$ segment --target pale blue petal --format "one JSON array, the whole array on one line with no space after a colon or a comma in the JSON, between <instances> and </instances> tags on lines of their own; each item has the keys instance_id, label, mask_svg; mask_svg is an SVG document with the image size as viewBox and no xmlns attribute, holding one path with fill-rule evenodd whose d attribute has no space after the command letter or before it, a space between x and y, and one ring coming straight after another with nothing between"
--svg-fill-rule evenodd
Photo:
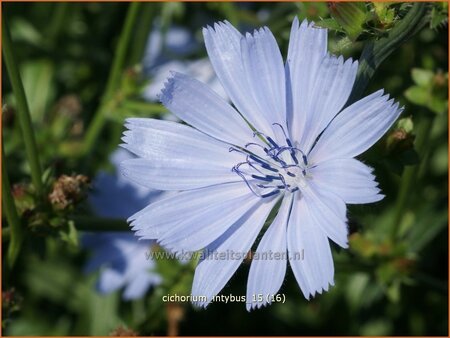
<instances>
[{"instance_id":1,"label":"pale blue petal","mask_svg":"<svg viewBox=\"0 0 450 338\"><path fill-rule=\"evenodd\" d=\"M318 71L317 78L314 82L311 92L308 93L309 98L308 105L305 111L306 113L305 129L299 143L305 152L309 152L312 146L319 135L342 108L348 99L353 87L358 67L358 61L352 62L351 58L344 62L343 56L337 57L328 55L323 58Z\"/></svg>"},{"instance_id":2,"label":"pale blue petal","mask_svg":"<svg viewBox=\"0 0 450 338\"><path fill-rule=\"evenodd\" d=\"M250 269L247 287L247 310L254 308L259 308L271 302L271 296L275 296L279 290L283 282L285 276L287 264L287 247L286 238L288 221L292 203L292 193L284 198L277 215L274 220L265 233L259 244L252 261ZM263 301L259 301L258 295L263 295Z\"/></svg>"},{"instance_id":3,"label":"pale blue petal","mask_svg":"<svg viewBox=\"0 0 450 338\"><path fill-rule=\"evenodd\" d=\"M100 268L100 274L97 283L97 289L102 293L109 293L115 291L120 288L126 287L126 293L122 296L126 299L142 295L143 289L147 290L150 286L160 283L160 277L156 274L149 271L154 267L154 262L146 258L146 253L154 242L152 241L140 241L131 233L113 232L98 234L87 234L83 236L82 243L84 247L89 248L93 251L93 256L88 262L85 268L85 272L91 272Z\"/></svg>"},{"instance_id":4,"label":"pale blue petal","mask_svg":"<svg viewBox=\"0 0 450 338\"><path fill-rule=\"evenodd\" d=\"M103 294L107 294L115 291L124 286L126 281L125 275L116 270L112 268L104 268L100 273L97 283L97 290Z\"/></svg>"},{"instance_id":5,"label":"pale blue petal","mask_svg":"<svg viewBox=\"0 0 450 338\"><path fill-rule=\"evenodd\" d=\"M105 233L90 233L82 235L81 243L83 247L91 250L94 252L85 266L84 270L86 273L90 273L98 269L103 266L113 266L115 270L119 271L124 273L127 261L123 251L118 246L118 242L124 239L131 238L133 237L132 233L107 232ZM136 238L134 239L137 244Z\"/></svg>"},{"instance_id":6,"label":"pale blue petal","mask_svg":"<svg viewBox=\"0 0 450 338\"><path fill-rule=\"evenodd\" d=\"M334 285L334 269L332 256L330 246L327 237L313 220L310 213L310 209L306 204L304 198L297 198L294 201L288 226L287 240L287 244L291 266L297 281L305 297L309 299L317 293L322 293L322 291L328 291L329 285Z\"/></svg>"},{"instance_id":7,"label":"pale blue petal","mask_svg":"<svg viewBox=\"0 0 450 338\"><path fill-rule=\"evenodd\" d=\"M123 140L125 143L124 147L144 159L125 161L121 169L123 174L132 180L147 187L168 190L176 190L193 189L215 184L233 181L237 181L239 177L231 171L232 167L242 159L242 155L236 152L230 152L227 144L216 140L188 126L173 122L150 119L127 119L126 125L129 130L124 132Z\"/></svg>"},{"instance_id":8,"label":"pale blue petal","mask_svg":"<svg viewBox=\"0 0 450 338\"><path fill-rule=\"evenodd\" d=\"M139 158L125 161L121 164L121 170L123 175L134 182L138 182L143 186L161 190L174 190L174 191L195 189L208 186L224 183L242 181L238 175L231 171L231 167L216 167L213 165L206 165L200 162L191 162L188 160L177 160L166 158L157 161Z\"/></svg>"},{"instance_id":9,"label":"pale blue petal","mask_svg":"<svg viewBox=\"0 0 450 338\"><path fill-rule=\"evenodd\" d=\"M137 275L132 278L129 282L124 291L123 296L124 300L132 300L142 298L146 293L149 290L150 286L159 284L161 281L161 277L153 275L149 272L145 272Z\"/></svg>"},{"instance_id":10,"label":"pale blue petal","mask_svg":"<svg viewBox=\"0 0 450 338\"><path fill-rule=\"evenodd\" d=\"M311 218L324 233L329 238L338 245L344 248L348 248L348 230L346 212L346 206L343 200L329 189L321 189L321 187L316 184L311 182L308 187L303 189L303 197L305 200Z\"/></svg>"},{"instance_id":11,"label":"pale blue petal","mask_svg":"<svg viewBox=\"0 0 450 338\"><path fill-rule=\"evenodd\" d=\"M172 73L165 86L160 97L161 102L173 113L179 118L201 131L211 136L228 143L243 145L253 140L251 129L239 113L221 97L210 89L207 85L180 73Z\"/></svg>"},{"instance_id":12,"label":"pale blue petal","mask_svg":"<svg viewBox=\"0 0 450 338\"><path fill-rule=\"evenodd\" d=\"M238 268L253 244L266 219L277 200L273 199L267 201L261 199L259 204L249 211L237 222L212 244L205 249L205 253L210 254L198 264L195 272L192 291L193 296L204 296L208 299L205 301L199 301L195 303L198 306L205 307L210 303L214 296L218 294ZM217 258L221 255L234 255L229 259L223 259Z\"/></svg>"},{"instance_id":13,"label":"pale blue petal","mask_svg":"<svg viewBox=\"0 0 450 338\"><path fill-rule=\"evenodd\" d=\"M245 38L241 39L241 49L245 75L247 77L249 85L248 97L252 97L258 111L270 124L277 123L286 128L286 103L285 74L282 56L275 39L273 35L267 27L256 30L251 34L247 33ZM272 126L272 129L279 130L279 126ZM283 136L282 141L285 141Z\"/></svg>"},{"instance_id":14,"label":"pale blue petal","mask_svg":"<svg viewBox=\"0 0 450 338\"><path fill-rule=\"evenodd\" d=\"M389 100L388 95L381 96L384 92L380 90L360 100L343 110L330 124L325 130L312 150L309 157L315 164L329 159L354 157L365 151L381 138L399 116L403 109L398 109L398 103L394 103L393 99Z\"/></svg>"},{"instance_id":15,"label":"pale blue petal","mask_svg":"<svg viewBox=\"0 0 450 338\"><path fill-rule=\"evenodd\" d=\"M288 80L290 84L288 92L288 100L292 105L288 111L287 117L290 128L290 134L293 139L299 140L302 135L307 132L306 127L307 114L314 114L308 111L310 100L317 99L311 94L313 91L316 78L317 79L321 63L327 52L327 30L315 27L313 23L308 23L305 19L300 26L297 18L294 18L291 30L287 60L286 65Z\"/></svg>"},{"instance_id":16,"label":"pale blue petal","mask_svg":"<svg viewBox=\"0 0 450 338\"><path fill-rule=\"evenodd\" d=\"M242 181L240 182L220 185L189 191L185 191L155 203L133 216L131 226L141 238L158 239L162 245L176 251L183 249L189 251L201 249L210 243L218 237L253 205L261 199L254 195ZM177 210L174 212L174 205Z\"/></svg>"},{"instance_id":17,"label":"pale blue petal","mask_svg":"<svg viewBox=\"0 0 450 338\"><path fill-rule=\"evenodd\" d=\"M229 227L239 219L250 209L262 200L249 191L248 193L228 201L225 200L215 205L208 203L208 209L194 216L181 221L159 238L158 241L162 246L172 251L178 252L182 250L189 251L196 251L202 249L225 232Z\"/></svg>"},{"instance_id":18,"label":"pale blue petal","mask_svg":"<svg viewBox=\"0 0 450 338\"><path fill-rule=\"evenodd\" d=\"M362 204L376 202L383 199L384 195L380 194L380 190L373 174L372 169L359 161L355 159L336 159L328 161L322 162L310 170L311 174L314 178L317 185L321 190L330 190L339 196L348 204Z\"/></svg>"},{"instance_id":19,"label":"pale blue petal","mask_svg":"<svg viewBox=\"0 0 450 338\"><path fill-rule=\"evenodd\" d=\"M241 43L242 35L227 21L214 24L214 28L208 27L203 29L205 44L210 60L217 75L229 97L238 110L258 131L269 134L272 129L272 122L267 120L260 113L257 108L258 104L249 94L251 91L251 85L245 75L243 61L242 63Z\"/></svg>"}]
</instances>

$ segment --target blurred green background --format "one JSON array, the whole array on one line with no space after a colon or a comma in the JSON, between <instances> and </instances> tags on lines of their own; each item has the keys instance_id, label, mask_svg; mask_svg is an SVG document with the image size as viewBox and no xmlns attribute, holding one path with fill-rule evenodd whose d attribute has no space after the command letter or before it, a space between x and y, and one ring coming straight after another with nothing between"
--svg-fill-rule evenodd
<instances>
[{"instance_id":1,"label":"blurred green background","mask_svg":"<svg viewBox=\"0 0 450 338\"><path fill-rule=\"evenodd\" d=\"M448 335L448 330L448 63L447 3L428 4L425 22L410 40L398 47L377 69L365 93L382 88L406 107L402 118L388 134L361 158L375 169L377 178L386 197L381 203L349 207L350 249L345 251L333 246L335 266L335 287L310 301L304 299L290 269L280 292L286 295L286 302L248 313L242 303L213 303L205 310L194 309L190 304L166 304L160 298L175 290L188 295L192 270L170 262L161 262L160 270L166 282L150 291L142 300L122 301L119 290L106 296L97 294L94 288L96 275L85 275L82 270L88 255L79 247L77 231L89 229L89 224L67 222L74 215L90 215L89 205L82 198L64 212L46 209L34 194L17 116L17 106L4 63L2 70L2 129L6 168L26 236L15 264L12 268L3 261L2 288L2 326L4 335L103 335L136 332L141 335L163 335L169 332L188 335ZM15 53L31 112L39 155L44 171L46 190L62 174L82 174L92 179L99 169L111 169L107 158L120 142L124 117L163 117L167 112L157 102L146 100L141 93L156 79L156 62L146 44L151 31L160 34L159 55L163 63L172 60L197 60L206 56L200 29L206 25L225 18L245 32L265 24L272 30L285 56L293 17L308 18L330 29L329 50L334 53L358 58L367 44L381 39L402 20L413 4L361 4L349 9L354 20L349 25L338 4L321 3L169 3L2 3L3 17L10 29ZM176 26L187 31L194 47L179 53L167 47L170 30ZM245 295L249 264L244 263L221 294ZM4 259L9 243L7 224L2 214L3 231L2 246Z\"/></svg>"}]
</instances>

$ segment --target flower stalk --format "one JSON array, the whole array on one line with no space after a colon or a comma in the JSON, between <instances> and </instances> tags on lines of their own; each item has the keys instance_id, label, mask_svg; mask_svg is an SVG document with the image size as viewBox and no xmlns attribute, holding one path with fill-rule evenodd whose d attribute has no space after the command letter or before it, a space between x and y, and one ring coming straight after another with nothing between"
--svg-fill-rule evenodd
<instances>
[{"instance_id":1,"label":"flower stalk","mask_svg":"<svg viewBox=\"0 0 450 338\"><path fill-rule=\"evenodd\" d=\"M130 228L127 223L124 219L110 218L100 218L92 216L75 215L70 218L74 221L76 229L80 231L130 231Z\"/></svg>"},{"instance_id":2,"label":"flower stalk","mask_svg":"<svg viewBox=\"0 0 450 338\"><path fill-rule=\"evenodd\" d=\"M38 151L35 138L30 112L23 85L20 75L17 63L17 59L14 54L11 37L8 27L5 19L2 22L2 38L3 46L2 50L4 58L5 65L10 79L12 90L17 102L17 114L22 132L27 156L30 167L32 181L38 196L42 196L43 192L42 173L41 165L39 161Z\"/></svg>"},{"instance_id":3,"label":"flower stalk","mask_svg":"<svg viewBox=\"0 0 450 338\"><path fill-rule=\"evenodd\" d=\"M5 211L5 215L9 226L9 237L10 241L7 254L7 260L10 267L12 268L20 251L20 249L23 239L23 231L22 226L14 201L11 191L11 187L8 175L5 164L5 159L4 150L2 144L2 199L3 207Z\"/></svg>"},{"instance_id":4,"label":"flower stalk","mask_svg":"<svg viewBox=\"0 0 450 338\"><path fill-rule=\"evenodd\" d=\"M394 240L399 234L401 222L407 208L409 197L410 197L412 188L415 183L419 169L423 164L424 163L406 167L401 178L400 187L395 206L395 215L392 226L391 238ZM432 118L426 118L420 125L418 136L415 147L421 158L421 162L423 161L427 146L429 143L429 138L431 133L433 120Z\"/></svg>"},{"instance_id":5,"label":"flower stalk","mask_svg":"<svg viewBox=\"0 0 450 338\"><path fill-rule=\"evenodd\" d=\"M129 6L125 21L124 27L121 33L115 53L112 67L101 102L87 130L83 147L83 155L88 154L92 149L106 121L106 116L110 106L110 102L117 87L120 82L121 74L124 67L126 54L130 40L133 27L137 18L141 4L137 2L132 2Z\"/></svg>"}]
</instances>

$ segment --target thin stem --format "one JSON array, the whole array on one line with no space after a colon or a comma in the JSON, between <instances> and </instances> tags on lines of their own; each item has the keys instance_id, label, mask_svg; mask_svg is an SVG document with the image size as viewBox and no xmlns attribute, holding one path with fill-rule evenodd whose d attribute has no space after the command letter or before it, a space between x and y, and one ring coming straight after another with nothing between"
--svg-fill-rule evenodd
<instances>
[{"instance_id":1,"label":"thin stem","mask_svg":"<svg viewBox=\"0 0 450 338\"><path fill-rule=\"evenodd\" d=\"M152 27L153 19L156 3L146 3L141 10L139 22L139 29L137 29L133 41L133 49L131 53L130 60L131 64L139 63L142 61L150 32Z\"/></svg>"},{"instance_id":2,"label":"thin stem","mask_svg":"<svg viewBox=\"0 0 450 338\"><path fill-rule=\"evenodd\" d=\"M11 234L10 229L9 227L2 227L1 233L2 235L2 242L5 241L9 241L10 239Z\"/></svg>"},{"instance_id":3,"label":"thin stem","mask_svg":"<svg viewBox=\"0 0 450 338\"><path fill-rule=\"evenodd\" d=\"M10 183L8 175L5 164L6 163L5 158L4 150L2 145L2 193L3 207L5 211L6 218L9 225L9 233L10 241L8 249L7 258L9 266L12 268L20 251L20 249L23 239L23 231L22 226L15 204L14 199L12 195Z\"/></svg>"},{"instance_id":4,"label":"thin stem","mask_svg":"<svg viewBox=\"0 0 450 338\"><path fill-rule=\"evenodd\" d=\"M126 221L122 219L108 218L100 218L91 216L75 215L71 218L75 223L76 229L82 231L131 231L129 226Z\"/></svg>"},{"instance_id":5,"label":"thin stem","mask_svg":"<svg viewBox=\"0 0 450 338\"><path fill-rule=\"evenodd\" d=\"M143 101L127 100L126 100L121 103L122 108L129 110L134 110L138 111L140 115L149 117L150 116L154 115L167 113L167 109L163 106L161 104L151 103Z\"/></svg>"},{"instance_id":6,"label":"thin stem","mask_svg":"<svg viewBox=\"0 0 450 338\"><path fill-rule=\"evenodd\" d=\"M404 170L401 180L400 187L395 206L395 215L391 229L392 229L391 238L394 239L397 237L402 219L406 210L413 186L416 180L418 171L420 166L419 164L412 166L407 166ZM421 158L422 163L424 160L424 156L432 128L431 128L433 119L427 117L421 124L418 133L418 137L415 146L416 150Z\"/></svg>"},{"instance_id":7,"label":"thin stem","mask_svg":"<svg viewBox=\"0 0 450 338\"><path fill-rule=\"evenodd\" d=\"M32 181L38 195L41 196L43 192L42 173L41 166L39 160L33 127L30 113L18 67L16 63L17 59L14 54L10 33L6 23L6 19L3 17L2 24L2 38L3 46L2 50L4 57L5 65L11 82L12 90L17 102L17 113L24 140L26 154L30 165Z\"/></svg>"},{"instance_id":8,"label":"thin stem","mask_svg":"<svg viewBox=\"0 0 450 338\"><path fill-rule=\"evenodd\" d=\"M58 36L66 22L65 22L69 7L69 2L61 2L55 4L54 10L52 14L52 18L48 30L48 36L51 40L52 43L57 43Z\"/></svg>"},{"instance_id":9,"label":"thin stem","mask_svg":"<svg viewBox=\"0 0 450 338\"><path fill-rule=\"evenodd\" d=\"M95 144L100 133L105 123L109 105L108 104L112 97L120 82L121 76L124 66L127 49L132 33L132 29L137 17L139 8L141 4L138 2L132 2L129 6L124 25L124 27L121 33L115 53L112 68L108 78L107 85L100 104L89 126L85 136L85 141L83 147L83 154L86 154L90 152Z\"/></svg>"}]
</instances>

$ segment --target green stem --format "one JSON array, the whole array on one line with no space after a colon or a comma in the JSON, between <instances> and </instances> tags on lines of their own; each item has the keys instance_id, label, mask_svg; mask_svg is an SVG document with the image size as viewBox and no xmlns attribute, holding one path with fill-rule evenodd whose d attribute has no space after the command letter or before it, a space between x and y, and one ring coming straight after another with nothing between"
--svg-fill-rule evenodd
<instances>
[{"instance_id":1,"label":"green stem","mask_svg":"<svg viewBox=\"0 0 450 338\"><path fill-rule=\"evenodd\" d=\"M7 258L9 266L12 268L20 251L20 249L23 239L23 231L22 226L15 204L14 199L11 192L11 188L9 179L5 164L6 163L5 158L4 150L2 145L2 193L3 207L5 211L6 218L9 225L9 233L10 241L8 249Z\"/></svg>"},{"instance_id":2,"label":"green stem","mask_svg":"<svg viewBox=\"0 0 450 338\"><path fill-rule=\"evenodd\" d=\"M158 4L152 3L144 4L140 14L139 25L139 29L137 30L133 40L133 49L131 53L130 60L131 64L136 64L141 62L144 55L144 52L147 45L147 41L152 27L153 17L156 5Z\"/></svg>"},{"instance_id":3,"label":"green stem","mask_svg":"<svg viewBox=\"0 0 450 338\"><path fill-rule=\"evenodd\" d=\"M2 50L4 57L5 65L11 82L12 90L17 102L17 113L24 140L25 148L31 171L32 181L38 195L42 195L43 191L42 174L41 166L39 161L38 154L32 122L28 104L26 98L24 88L16 61L17 59L14 54L10 33L6 23L5 17L2 21L2 36L3 46Z\"/></svg>"},{"instance_id":4,"label":"green stem","mask_svg":"<svg viewBox=\"0 0 450 338\"><path fill-rule=\"evenodd\" d=\"M407 166L404 170L403 174L401 178L400 187L395 206L395 215L393 220L391 238L395 239L398 235L401 222L406 210L413 186L415 183L420 166L418 164L413 166ZM424 157L430 136L433 119L427 117L420 125L417 139L415 143L415 148L421 158L421 164L424 160Z\"/></svg>"},{"instance_id":5,"label":"green stem","mask_svg":"<svg viewBox=\"0 0 450 338\"><path fill-rule=\"evenodd\" d=\"M366 44L363 50L359 63L358 72L352 93L347 103L349 105L361 98L370 80L381 63L393 52L401 45L421 30L427 22L425 19L429 7L427 3L421 2L415 2L406 15L388 32L387 36L375 41L371 41Z\"/></svg>"},{"instance_id":6,"label":"green stem","mask_svg":"<svg viewBox=\"0 0 450 338\"><path fill-rule=\"evenodd\" d=\"M126 100L121 103L121 107L127 110L135 110L139 112L139 115L146 116L148 117L154 115L167 113L167 109L163 106L160 104L153 103L149 103L144 101L138 101Z\"/></svg>"},{"instance_id":7,"label":"green stem","mask_svg":"<svg viewBox=\"0 0 450 338\"><path fill-rule=\"evenodd\" d=\"M9 241L10 239L11 234L10 229L9 227L2 227L1 234L2 232L2 242L5 241Z\"/></svg>"},{"instance_id":8,"label":"green stem","mask_svg":"<svg viewBox=\"0 0 450 338\"><path fill-rule=\"evenodd\" d=\"M54 45L57 41L59 34L66 23L66 15L68 12L69 6L69 2L61 2L55 4L54 10L52 14L52 18L48 30L48 36Z\"/></svg>"},{"instance_id":9,"label":"green stem","mask_svg":"<svg viewBox=\"0 0 450 338\"><path fill-rule=\"evenodd\" d=\"M109 113L108 109L109 105L108 104L117 88L120 83L122 71L124 67L126 54L132 33L132 29L138 15L138 11L141 4L138 2L132 2L129 6L124 25L124 27L121 33L115 53L112 68L108 78L107 85L100 104L87 130L83 147L83 154L88 154L94 146L106 120L106 114Z\"/></svg>"},{"instance_id":10,"label":"green stem","mask_svg":"<svg viewBox=\"0 0 450 338\"><path fill-rule=\"evenodd\" d=\"M84 231L131 231L129 226L126 221L122 219L108 218L101 218L89 216L78 215L74 215L71 219L75 222L75 226L77 230Z\"/></svg>"}]
</instances>

